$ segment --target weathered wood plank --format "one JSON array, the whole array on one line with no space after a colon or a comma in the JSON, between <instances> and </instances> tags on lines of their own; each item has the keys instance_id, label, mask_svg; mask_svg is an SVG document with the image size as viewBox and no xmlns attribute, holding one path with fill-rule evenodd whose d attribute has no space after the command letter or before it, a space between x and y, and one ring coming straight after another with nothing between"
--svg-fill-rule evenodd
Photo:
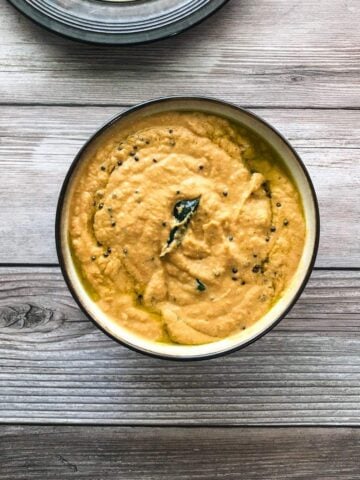
<instances>
[{"instance_id":1,"label":"weathered wood plank","mask_svg":"<svg viewBox=\"0 0 360 480\"><path fill-rule=\"evenodd\" d=\"M3 0L0 6L0 98L2 102L19 103L129 104L157 96L179 94L207 94L253 106L285 106L360 107L360 86L359 82L360 60L360 41L358 0L336 1L316 0L243 0L230 2L218 14L199 26L177 37L154 44L123 48L110 48L79 44L63 39L41 29L22 16Z\"/></svg>"},{"instance_id":2,"label":"weathered wood plank","mask_svg":"<svg viewBox=\"0 0 360 480\"><path fill-rule=\"evenodd\" d=\"M360 271L315 271L307 288L296 306L274 331L244 350L223 358L203 362L177 363L149 358L120 346L101 332L81 314L69 295L58 268L2 268L0 278L0 422L103 423L107 424L250 425L360 425L360 364L359 360L360 336L359 321Z\"/></svg>"},{"instance_id":3,"label":"weathered wood plank","mask_svg":"<svg viewBox=\"0 0 360 480\"><path fill-rule=\"evenodd\" d=\"M56 478L67 479L77 478L126 479L160 480L215 479L222 478L237 480L242 477L251 480L275 479L298 480L318 479L335 480L359 480L360 433L359 429L343 428L336 429L316 428L200 428L196 429L182 428L66 427L3 426L0 432L1 452L0 457L0 479L8 480Z\"/></svg>"},{"instance_id":4,"label":"weathered wood plank","mask_svg":"<svg viewBox=\"0 0 360 480\"><path fill-rule=\"evenodd\" d=\"M58 193L66 172L78 149L93 131L121 109L113 107L2 107L0 121L0 175L4 180L0 186L2 238L2 247L0 251L0 262L22 262L57 263L54 241L54 219ZM360 225L358 221L360 214L359 190L360 176L360 111L345 111L257 109L255 111L271 122L287 136L302 156L312 175L319 197L322 219L321 242L317 265L324 267L360 267Z\"/></svg>"}]
</instances>

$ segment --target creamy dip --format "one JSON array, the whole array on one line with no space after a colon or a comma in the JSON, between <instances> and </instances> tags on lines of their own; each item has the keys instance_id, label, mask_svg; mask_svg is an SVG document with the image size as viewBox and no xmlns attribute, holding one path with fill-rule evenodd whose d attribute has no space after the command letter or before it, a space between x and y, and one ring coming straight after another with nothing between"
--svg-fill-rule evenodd
<instances>
[{"instance_id":1,"label":"creamy dip","mask_svg":"<svg viewBox=\"0 0 360 480\"><path fill-rule=\"evenodd\" d=\"M220 117L194 112L170 112L147 117L113 130L111 135L84 157L81 172L77 175L70 203L69 242L78 271L89 293L110 319L146 338L157 341L193 345L217 341L247 328L266 314L288 286L298 266L305 240L305 224L300 197L296 187L276 152L254 132Z\"/></svg>"}]
</instances>

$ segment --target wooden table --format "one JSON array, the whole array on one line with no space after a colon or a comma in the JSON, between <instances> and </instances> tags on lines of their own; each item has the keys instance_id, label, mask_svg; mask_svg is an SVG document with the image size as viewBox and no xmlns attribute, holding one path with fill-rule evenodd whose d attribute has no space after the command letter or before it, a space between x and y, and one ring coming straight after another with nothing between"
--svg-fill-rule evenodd
<instances>
[{"instance_id":1,"label":"wooden table","mask_svg":"<svg viewBox=\"0 0 360 480\"><path fill-rule=\"evenodd\" d=\"M0 202L0 479L186 479L360 479L360 421L360 221L360 0L232 0L215 16L190 31L161 43L125 48L109 48L77 44L47 32L32 24L3 0L0 6ZM246 349L226 357L200 363L179 364L148 358L121 347L94 327L75 306L59 271L54 242L54 216L58 193L69 164L86 138L104 121L127 106L152 97L174 94L204 94L235 102L260 114L287 136L303 158L313 178L320 202L322 221L320 249L315 269L307 288L295 307L274 331Z\"/></svg>"}]
</instances>

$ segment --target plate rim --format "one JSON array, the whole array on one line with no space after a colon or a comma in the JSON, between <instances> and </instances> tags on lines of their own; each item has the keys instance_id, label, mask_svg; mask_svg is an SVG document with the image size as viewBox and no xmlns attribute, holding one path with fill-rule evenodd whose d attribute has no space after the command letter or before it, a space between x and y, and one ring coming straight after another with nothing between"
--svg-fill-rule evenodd
<instances>
[{"instance_id":1,"label":"plate rim","mask_svg":"<svg viewBox=\"0 0 360 480\"><path fill-rule=\"evenodd\" d=\"M61 37L86 44L95 45L120 46L125 46L147 44L176 36L203 22L214 14L231 0L211 0L209 4L205 6L205 11L203 15L195 21L191 21L194 13L176 22L171 23L165 27L144 32L135 32L131 34L123 33L105 33L91 32L67 25L54 19L52 19L42 12L37 11L29 4L24 0L6 0L19 12L39 26ZM167 27L166 31L163 30Z\"/></svg>"}]
</instances>

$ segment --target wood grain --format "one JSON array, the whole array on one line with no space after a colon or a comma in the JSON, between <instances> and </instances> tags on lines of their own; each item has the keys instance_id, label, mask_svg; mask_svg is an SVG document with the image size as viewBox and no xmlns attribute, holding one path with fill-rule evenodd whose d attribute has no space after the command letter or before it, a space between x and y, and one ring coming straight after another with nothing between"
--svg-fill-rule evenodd
<instances>
[{"instance_id":1,"label":"wood grain","mask_svg":"<svg viewBox=\"0 0 360 480\"><path fill-rule=\"evenodd\" d=\"M67 170L77 151L93 131L122 109L114 107L2 107L0 119L0 175L4 180L0 185L2 244L0 251L0 262L27 263L57 263L54 241L54 220L58 194ZM360 267L360 225L358 221L360 213L359 191L360 177L360 111L342 110L331 111L309 110L255 109L254 111L262 116L285 134L297 149L307 166L313 179L319 198L322 219L320 248L317 265L323 267Z\"/></svg>"},{"instance_id":2,"label":"wood grain","mask_svg":"<svg viewBox=\"0 0 360 480\"><path fill-rule=\"evenodd\" d=\"M149 358L120 346L101 332L82 315L71 299L58 268L2 268L0 278L0 422L87 423L121 425L309 425L360 425L360 365L358 356L360 345L359 319L360 271L315 271L299 302L275 330L251 346L227 357L201 362L179 363Z\"/></svg>"},{"instance_id":3,"label":"wood grain","mask_svg":"<svg viewBox=\"0 0 360 480\"><path fill-rule=\"evenodd\" d=\"M79 44L56 36L38 27L22 16L3 0L0 6L0 101L8 103L92 104L130 104L153 97L177 94L202 94L217 96L249 106L318 107L360 107L360 31L358 27L360 19L358 0L335 1L327 0L241 0L233 0L214 16L202 24L177 37L153 44L123 48L110 48Z\"/></svg>"},{"instance_id":4,"label":"wood grain","mask_svg":"<svg viewBox=\"0 0 360 480\"><path fill-rule=\"evenodd\" d=\"M0 479L8 480L56 478L67 479L81 479L98 478L104 479L181 480L209 480L222 478L232 480L244 479L253 480L306 480L310 479L343 480L358 480L359 471L358 460L360 452L360 430L347 428L332 429L320 428L254 428L250 429L236 428L203 428L195 429L183 428L57 427L5 426L0 433L1 452L0 463Z\"/></svg>"},{"instance_id":5,"label":"wood grain","mask_svg":"<svg viewBox=\"0 0 360 480\"><path fill-rule=\"evenodd\" d=\"M167 480L203 479L294 480L358 480L360 440L360 425L360 257L359 196L360 174L360 12L358 0L233 0L217 15L181 36L150 45L122 48L108 48L75 43L38 28L4 1L0 2L0 263L56 263L53 226L58 191L73 156L92 131L125 106L162 95L205 95L218 97L252 108L286 135L306 162L319 196L322 219L322 234L317 266L329 269L315 271L301 299L275 330L244 350L215 360L182 364L148 358L124 348L103 334L81 313L70 296L58 267L0 267L0 423L0 480L73 478ZM354 270L331 270L332 266Z\"/></svg>"}]
</instances>

